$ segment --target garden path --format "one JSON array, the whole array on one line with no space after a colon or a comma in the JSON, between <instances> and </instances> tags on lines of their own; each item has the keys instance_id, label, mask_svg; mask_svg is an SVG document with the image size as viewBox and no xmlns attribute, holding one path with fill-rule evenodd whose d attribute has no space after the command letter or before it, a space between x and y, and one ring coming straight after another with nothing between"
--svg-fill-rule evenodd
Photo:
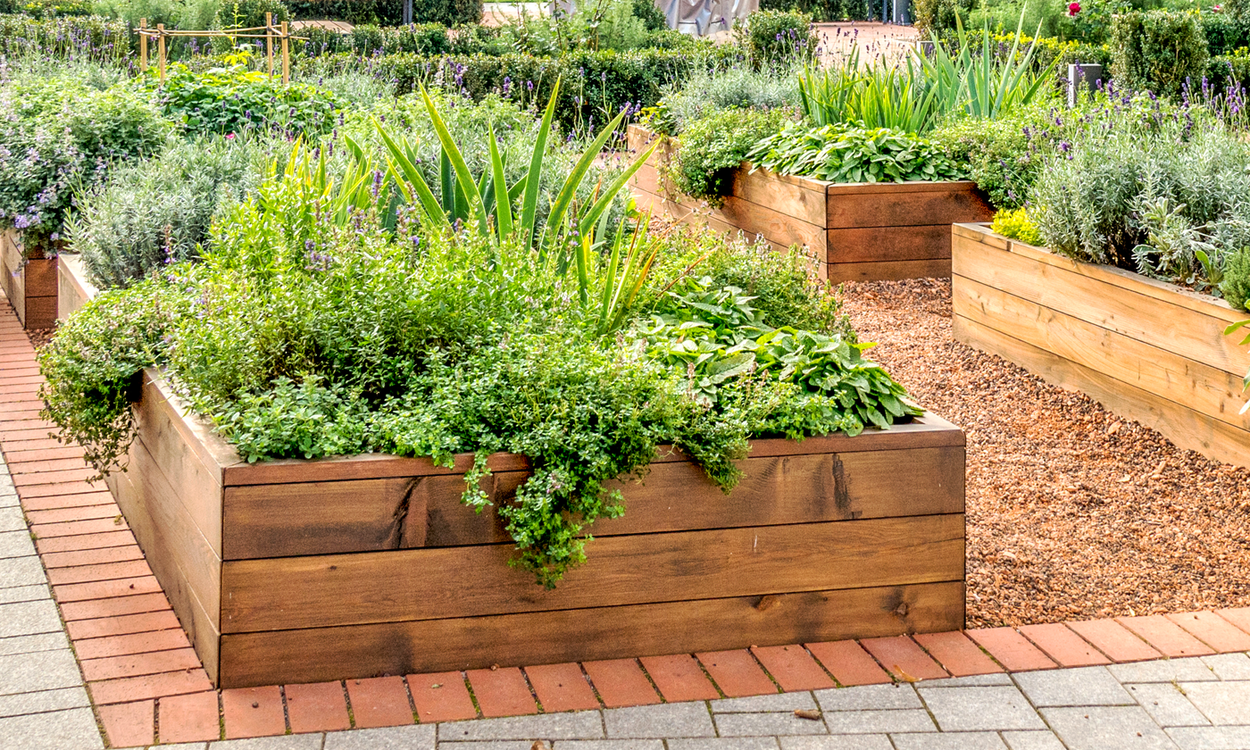
<instances>
[{"instance_id":1,"label":"garden path","mask_svg":"<svg viewBox=\"0 0 1250 750\"><path fill-rule=\"evenodd\" d=\"M109 493L92 483L80 449L47 438L53 426L40 420L36 355L6 301L0 298L0 448L8 465L0 478L0 603L0 663L0 750L102 748L97 720L110 747L173 746L204 750L385 750L531 750L820 750L824 748L989 748L1018 750L1052 748L1250 748L1250 608L1052 624L584 663L355 679L328 683L214 691ZM27 633L18 608L39 609L42 620Z\"/></svg>"}]
</instances>

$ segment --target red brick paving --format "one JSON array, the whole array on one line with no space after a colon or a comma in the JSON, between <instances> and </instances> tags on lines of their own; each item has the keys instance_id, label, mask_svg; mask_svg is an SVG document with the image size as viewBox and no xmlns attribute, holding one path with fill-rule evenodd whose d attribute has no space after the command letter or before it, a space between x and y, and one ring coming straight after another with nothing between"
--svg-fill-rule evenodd
<instances>
[{"instance_id":1,"label":"red brick paving","mask_svg":"<svg viewBox=\"0 0 1250 750\"><path fill-rule=\"evenodd\" d=\"M519 668L469 670L466 675L484 717L516 716L538 713L537 705L523 674Z\"/></svg>"},{"instance_id":2,"label":"red brick paving","mask_svg":"<svg viewBox=\"0 0 1250 750\"><path fill-rule=\"evenodd\" d=\"M715 686L711 683L694 657L686 654L640 658L643 668L647 671L656 687L667 702L678 702L716 699L720 697Z\"/></svg>"},{"instance_id":3,"label":"red brick paving","mask_svg":"<svg viewBox=\"0 0 1250 750\"><path fill-rule=\"evenodd\" d=\"M1063 624L1024 625L1018 630L1061 666L1068 667L1102 665L1110 663L1109 659Z\"/></svg>"},{"instance_id":4,"label":"red brick paving","mask_svg":"<svg viewBox=\"0 0 1250 750\"><path fill-rule=\"evenodd\" d=\"M834 687L835 683L823 669L801 645L789 646L755 647L752 652L780 687L785 691L807 690Z\"/></svg>"},{"instance_id":5,"label":"red brick paving","mask_svg":"<svg viewBox=\"0 0 1250 750\"><path fill-rule=\"evenodd\" d=\"M18 337L16 347L0 336L0 392L0 449L4 450L84 673L98 716L112 747L202 741L226 738L261 737L293 733L341 730L351 726L345 689L358 727L412 724L414 707L422 723L478 717L463 674L455 672L215 692L104 485L88 483L80 449L51 439L56 427L38 419L33 349ZM753 695L833 686L830 674L843 686L890 682L879 661L903 680L988 673L1004 668L1019 671L1189 655L1250 650L1250 607L1218 611L936 634L797 645L618 660L473 671L467 676L487 717L535 713L535 694L546 712L594 709L601 704L611 707ZM13 330L10 311L0 310L0 331ZM161 735L154 738L154 716Z\"/></svg>"},{"instance_id":6,"label":"red brick paving","mask_svg":"<svg viewBox=\"0 0 1250 750\"><path fill-rule=\"evenodd\" d=\"M633 659L612 660L584 662L583 667L597 691L604 705L609 708L660 703L660 698L643 672L637 661Z\"/></svg>"},{"instance_id":7,"label":"red brick paving","mask_svg":"<svg viewBox=\"0 0 1250 750\"><path fill-rule=\"evenodd\" d=\"M854 640L806 644L808 649L842 686L852 686L891 683L893 678L882 669L872 656Z\"/></svg>"},{"instance_id":8,"label":"red brick paving","mask_svg":"<svg viewBox=\"0 0 1250 750\"><path fill-rule=\"evenodd\" d=\"M545 712L550 713L574 710L594 709L599 707L599 703L579 664L573 663L551 665L543 665L525 668L525 672Z\"/></svg>"},{"instance_id":9,"label":"red brick paving","mask_svg":"<svg viewBox=\"0 0 1250 750\"><path fill-rule=\"evenodd\" d=\"M742 697L777 693L779 688L769 678L755 658L747 649L699 653L695 655L720 689L728 697Z\"/></svg>"},{"instance_id":10,"label":"red brick paving","mask_svg":"<svg viewBox=\"0 0 1250 750\"><path fill-rule=\"evenodd\" d=\"M339 682L309 684L289 685L284 687L288 717L292 733L303 733L342 730L351 727L343 684Z\"/></svg>"}]
</instances>

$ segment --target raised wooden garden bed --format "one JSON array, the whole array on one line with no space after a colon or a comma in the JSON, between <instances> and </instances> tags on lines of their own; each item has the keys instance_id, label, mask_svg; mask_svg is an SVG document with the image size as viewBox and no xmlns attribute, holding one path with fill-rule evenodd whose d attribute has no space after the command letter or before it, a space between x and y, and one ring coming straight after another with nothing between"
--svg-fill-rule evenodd
<instances>
[{"instance_id":1,"label":"raised wooden garden bed","mask_svg":"<svg viewBox=\"0 0 1250 750\"><path fill-rule=\"evenodd\" d=\"M38 258L24 259L16 232L11 229L0 235L0 286L14 308L19 319L26 329L40 329L52 326L57 316L57 258Z\"/></svg>"},{"instance_id":2,"label":"raised wooden garden bed","mask_svg":"<svg viewBox=\"0 0 1250 750\"><path fill-rule=\"evenodd\" d=\"M953 227L953 289L954 331L956 339L1000 356L1057 385L1083 391L1115 413L1153 427L1179 446L1233 464L1250 467L1250 415L1238 414L1246 398L1242 393L1242 378L1250 366L1250 357L1238 344L1240 337L1224 336L1225 326L1248 315L1232 310L1224 301L1116 268L1079 262L992 233L983 225L964 224Z\"/></svg>"},{"instance_id":3,"label":"raised wooden garden bed","mask_svg":"<svg viewBox=\"0 0 1250 750\"><path fill-rule=\"evenodd\" d=\"M79 309L97 294L98 290L87 278L81 257L77 254L63 253L58 255L57 276L57 307L56 316L58 320L64 320Z\"/></svg>"},{"instance_id":4,"label":"raised wooden garden bed","mask_svg":"<svg viewBox=\"0 0 1250 750\"><path fill-rule=\"evenodd\" d=\"M623 484L628 510L623 518L595 523L586 563L551 592L536 586L531 575L506 565L513 548L494 512L477 515L460 502L469 455L447 470L427 460L375 455L313 461L273 461L249 465L197 419L189 417L154 371L148 371L137 411L139 428L127 472L110 476L110 487L213 680L224 688L357 677L674 653L959 629L964 623L964 436L959 429L932 415L886 431L794 441L755 440L741 485L727 497L681 455L668 453L653 464L644 484ZM485 487L497 502L506 502L528 471L523 456L495 454Z\"/></svg>"},{"instance_id":5,"label":"raised wooden garden bed","mask_svg":"<svg viewBox=\"0 0 1250 750\"><path fill-rule=\"evenodd\" d=\"M762 169L752 172L747 165L736 171L732 193L720 209L712 209L699 201L677 194L660 174L675 149L665 142L630 182L638 203L643 210L650 206L676 220L704 224L719 231L761 236L780 250L794 245L807 246L815 254L822 273L833 282L951 276L951 223L987 221L993 214L987 202L971 181L837 184L803 177L778 175ZM629 126L629 147L639 153L657 136L639 125Z\"/></svg>"}]
</instances>

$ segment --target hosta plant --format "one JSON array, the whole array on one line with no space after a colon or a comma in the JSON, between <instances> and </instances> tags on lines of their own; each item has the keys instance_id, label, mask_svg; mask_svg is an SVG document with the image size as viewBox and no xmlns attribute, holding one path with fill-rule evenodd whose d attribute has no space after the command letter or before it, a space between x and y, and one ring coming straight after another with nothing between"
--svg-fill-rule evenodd
<instances>
[{"instance_id":1,"label":"hosta plant","mask_svg":"<svg viewBox=\"0 0 1250 750\"><path fill-rule=\"evenodd\" d=\"M763 167L779 174L800 175L838 183L897 182L920 180L940 181L962 179L963 171L942 152L924 139L900 131L883 128L868 129L847 125L830 125L814 128L792 123L779 133L760 140L746 158L756 166Z\"/></svg>"}]
</instances>

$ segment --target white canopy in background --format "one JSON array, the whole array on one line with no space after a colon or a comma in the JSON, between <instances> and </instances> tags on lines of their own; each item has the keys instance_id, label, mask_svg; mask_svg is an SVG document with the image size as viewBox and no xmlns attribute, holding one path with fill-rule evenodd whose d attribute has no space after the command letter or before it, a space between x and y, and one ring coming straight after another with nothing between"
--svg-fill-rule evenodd
<instances>
[{"instance_id":1,"label":"white canopy in background","mask_svg":"<svg viewBox=\"0 0 1250 750\"><path fill-rule=\"evenodd\" d=\"M731 30L736 19L740 19L759 9L759 0L655 0L667 18L669 27L697 36L704 36L721 31Z\"/></svg>"}]
</instances>

